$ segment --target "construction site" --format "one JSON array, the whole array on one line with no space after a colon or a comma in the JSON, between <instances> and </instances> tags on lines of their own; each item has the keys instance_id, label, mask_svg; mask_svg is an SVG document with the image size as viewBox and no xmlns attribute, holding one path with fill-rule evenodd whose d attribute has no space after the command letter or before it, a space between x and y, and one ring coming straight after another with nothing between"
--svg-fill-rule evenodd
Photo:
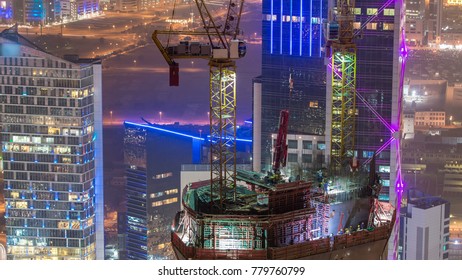
<instances>
[{"instance_id":1,"label":"construction site","mask_svg":"<svg viewBox=\"0 0 462 280\"><path fill-rule=\"evenodd\" d=\"M376 172L375 155L367 162L359 166L353 152L355 148L356 84L356 46L354 41L360 31L354 29L354 0L339 0L329 16L326 26L326 59L332 80L326 94L331 99L332 111L328 112L331 130L328 169L312 172L313 176L307 181L291 181L283 175L287 157L287 135L289 110L281 110L277 137L272 159L272 171L265 173L236 170L236 152L235 148L236 130L236 69L235 60L245 56L245 43L237 38L240 33L239 23L243 8L244 0L229 1L227 17L219 22L212 16L203 0L195 0L203 22L204 31L154 31L152 38L170 67L170 86L177 86L179 82L179 65L174 59L189 58L209 59L210 73L210 136L211 142L210 179L190 184L183 189L182 207L172 224L171 240L177 259L387 259L388 240L392 234L399 208L399 191L396 211L392 204L378 199L383 184ZM178 46L164 45L158 37L162 35L174 36L185 35L195 38L203 36L209 40L206 44L180 42ZM387 1L375 16L393 2ZM402 180L398 173L398 183ZM374 15L367 21L373 21ZM398 139L391 139L388 144Z\"/></svg>"},{"instance_id":2,"label":"construction site","mask_svg":"<svg viewBox=\"0 0 462 280\"><path fill-rule=\"evenodd\" d=\"M209 181L191 184L183 192L183 211L179 213L173 225L172 238L173 246L178 259L382 259L394 222L394 210L388 203L377 202L378 206L371 214L371 202L367 187L363 188L352 188L327 192L309 182L299 181L287 183L269 183L261 174L247 171L238 171L237 176L241 185L227 192L220 203L220 195L211 193ZM221 204L224 214L216 213L219 209L210 206ZM369 224L369 219L372 214L373 220Z\"/></svg>"}]
</instances>

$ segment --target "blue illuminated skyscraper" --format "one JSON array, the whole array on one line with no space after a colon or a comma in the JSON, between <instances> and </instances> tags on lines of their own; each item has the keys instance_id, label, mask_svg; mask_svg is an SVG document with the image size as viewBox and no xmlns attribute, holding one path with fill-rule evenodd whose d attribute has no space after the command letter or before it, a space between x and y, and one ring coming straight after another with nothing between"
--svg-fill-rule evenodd
<instances>
[{"instance_id":1,"label":"blue illuminated skyscraper","mask_svg":"<svg viewBox=\"0 0 462 280\"><path fill-rule=\"evenodd\" d=\"M330 146L330 129L329 116L331 108L326 86L330 81L324 49L323 20L326 21L329 8L333 8L336 1L318 0L263 0L263 12L262 75L254 81L254 166L256 170L264 169L268 170L271 163L271 133L277 133L280 109L288 109L290 113L289 134L301 134L326 135L327 151ZM397 68L398 42L399 10L393 1L379 1L355 0L355 21L354 26L356 30L367 20L373 18L363 29L355 40L357 47L357 90L387 123L392 123L392 110L396 112L399 76ZM366 105L357 100L358 116L356 120L356 154L361 163L366 161L390 139L391 133L372 112ZM394 160L391 155L390 146L385 146L377 157L377 166L384 183L382 199L388 199L388 195L391 178L390 173Z\"/></svg>"},{"instance_id":2,"label":"blue illuminated skyscraper","mask_svg":"<svg viewBox=\"0 0 462 280\"><path fill-rule=\"evenodd\" d=\"M263 0L262 14L263 12L262 32L263 36L262 49L262 74L254 85L254 162L256 169L263 168L267 170L271 161L271 134L277 131L280 110L285 109L290 111L289 134L324 134L326 97L326 69L324 65L323 40L323 20L327 15L327 0Z\"/></svg>"},{"instance_id":3,"label":"blue illuminated skyscraper","mask_svg":"<svg viewBox=\"0 0 462 280\"><path fill-rule=\"evenodd\" d=\"M67 260L100 259L104 258L102 126L102 91L101 64L99 60L83 59L73 56L62 59L45 52L17 33L16 29L12 28L0 33L0 77L2 81L0 89L0 116L2 124L2 142L4 181L5 210L8 259Z\"/></svg>"}]
</instances>

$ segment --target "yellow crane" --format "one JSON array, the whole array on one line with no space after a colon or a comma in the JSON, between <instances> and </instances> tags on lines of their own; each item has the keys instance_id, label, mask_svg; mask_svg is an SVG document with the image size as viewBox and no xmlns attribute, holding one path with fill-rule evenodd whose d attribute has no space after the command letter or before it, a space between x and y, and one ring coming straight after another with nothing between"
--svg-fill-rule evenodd
<instances>
[{"instance_id":1,"label":"yellow crane","mask_svg":"<svg viewBox=\"0 0 462 280\"><path fill-rule=\"evenodd\" d=\"M343 166L347 165L347 160L352 158L355 144L355 132L356 98L356 44L353 42L355 37L353 24L355 19L354 10L354 0L337 0L337 6L336 13L333 13L334 18L329 24L329 31L327 41L327 47L331 49L331 60L330 62L332 74L332 110L331 143L331 165L335 171Z\"/></svg>"},{"instance_id":2,"label":"yellow crane","mask_svg":"<svg viewBox=\"0 0 462 280\"><path fill-rule=\"evenodd\" d=\"M224 22L220 24L211 14L204 0L194 0L200 15L203 25L201 30L180 31L164 31L156 30L152 35L152 39L161 52L170 68L170 86L179 86L179 65L174 59L189 59L200 58L209 60L210 74L210 146L211 150L210 163L211 167L210 182L211 210L222 213L224 201L228 199L235 200L236 196L236 97L236 60L244 56L246 52L245 42L236 38L241 33L239 28L241 15L243 10L244 0L229 0L228 8ZM158 36L161 35L185 35L194 37L207 37L207 43L199 42L194 42L190 40L180 41L178 45L170 46L164 46ZM214 203L216 195L220 202Z\"/></svg>"}]
</instances>

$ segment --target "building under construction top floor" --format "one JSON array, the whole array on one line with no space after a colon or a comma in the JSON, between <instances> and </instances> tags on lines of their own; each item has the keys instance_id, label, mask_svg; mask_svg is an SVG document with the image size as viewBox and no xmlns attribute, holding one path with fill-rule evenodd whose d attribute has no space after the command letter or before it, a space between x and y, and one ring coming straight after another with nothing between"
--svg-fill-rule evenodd
<instances>
[{"instance_id":1,"label":"building under construction top floor","mask_svg":"<svg viewBox=\"0 0 462 280\"><path fill-rule=\"evenodd\" d=\"M385 251L388 238L394 222L394 210L390 205L379 202L367 195L367 189L356 186L321 188L316 184L302 181L290 182L274 182L263 174L247 171L237 171L238 186L230 189L224 194L212 189L208 180L191 184L184 189L182 202L184 210L177 215L172 228L172 242L178 259L380 259ZM370 211L373 203L377 204L374 211Z\"/></svg>"}]
</instances>

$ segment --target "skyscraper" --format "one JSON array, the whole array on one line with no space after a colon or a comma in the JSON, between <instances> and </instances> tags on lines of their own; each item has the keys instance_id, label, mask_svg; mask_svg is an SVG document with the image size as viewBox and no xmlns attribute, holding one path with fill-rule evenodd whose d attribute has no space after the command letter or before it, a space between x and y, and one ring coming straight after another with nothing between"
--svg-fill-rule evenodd
<instances>
[{"instance_id":1,"label":"skyscraper","mask_svg":"<svg viewBox=\"0 0 462 280\"><path fill-rule=\"evenodd\" d=\"M263 12L262 75L255 80L253 100L254 116L254 168L257 172L262 169L268 170L271 163L271 134L277 131L279 112L283 109L288 109L290 114L288 134L318 134L326 136L326 160L329 161L332 105L329 89L332 78L329 74L328 60L325 58L323 21L327 20L328 11L333 11L337 1L263 0ZM355 0L355 16L354 27L358 35L354 40L357 46L356 75L356 89L367 103L357 100L355 153L361 164L369 160L377 152L377 169L383 181L381 200L395 201L394 193L389 188L395 184L396 159L397 153L392 135L399 124L397 120L399 115L400 77L401 1L379 1ZM374 110L380 117L376 116L370 108Z\"/></svg>"},{"instance_id":2,"label":"skyscraper","mask_svg":"<svg viewBox=\"0 0 462 280\"><path fill-rule=\"evenodd\" d=\"M180 175L181 163L191 163L193 146L199 149L201 138L183 135L162 128L125 122L124 149L124 161L126 165L127 233L126 249L128 259L137 260L145 260L149 258L162 259L172 257L172 252L170 246L170 225L176 213L180 208Z\"/></svg>"},{"instance_id":3,"label":"skyscraper","mask_svg":"<svg viewBox=\"0 0 462 280\"><path fill-rule=\"evenodd\" d=\"M14 27L0 33L0 77L2 81L0 95L2 131L2 143L6 209L7 251L8 259L104 259L103 196L102 125L102 93L101 64L99 60L83 59L73 56L62 59L45 52L17 33Z\"/></svg>"},{"instance_id":4,"label":"skyscraper","mask_svg":"<svg viewBox=\"0 0 462 280\"><path fill-rule=\"evenodd\" d=\"M196 164L208 161L209 154L208 126L186 125L182 126L178 124L168 125L148 125L125 122L124 149L124 160L126 167L127 232L126 241L126 248L128 259L164 259L173 257L170 242L171 224L180 208L181 198L181 191L185 186L181 184L181 172L190 167L192 163ZM240 138L239 136L246 137L248 128L240 127L236 143L238 163L249 163L251 140ZM208 169L208 178L210 178L210 169ZM185 163L190 166L182 167Z\"/></svg>"},{"instance_id":5,"label":"skyscraper","mask_svg":"<svg viewBox=\"0 0 462 280\"><path fill-rule=\"evenodd\" d=\"M258 172L260 168L268 170L271 159L271 134L276 132L281 109L288 109L290 114L288 134L314 134L323 135L325 127L326 84L326 69L324 65L323 40L323 20L327 15L327 0L304 1L300 0L263 0L262 11L263 15L262 30L263 37L262 48L262 74L254 87L254 143L261 146L254 146L254 164Z\"/></svg>"},{"instance_id":6,"label":"skyscraper","mask_svg":"<svg viewBox=\"0 0 462 280\"><path fill-rule=\"evenodd\" d=\"M429 196L414 189L408 190L408 202L401 214L403 217L400 226L400 258L406 260L444 260L449 258L449 238L450 206L449 202L438 197Z\"/></svg>"},{"instance_id":7,"label":"skyscraper","mask_svg":"<svg viewBox=\"0 0 462 280\"><path fill-rule=\"evenodd\" d=\"M261 168L267 168L271 162L271 133L276 133L280 109L290 109L289 134L301 134L326 135L326 155L330 147L330 119L331 102L330 97L326 97L326 84L331 83L327 77L325 61L323 28L322 23L327 16L328 8L333 8L334 3L328 5L328 1L305 1L263 0L263 17L262 74L254 84L254 142L257 146L261 139L261 147L254 147L256 164L262 163ZM397 44L394 26L399 26L399 13L395 11L395 4L391 3L377 14L378 10L388 1L373 2L362 0L355 0L355 26L356 30L369 18L375 17L360 33L360 37L355 40L357 47L357 90L373 108L390 124L392 117L392 96L397 89L396 84L399 73L394 67ZM373 114L367 106L357 101L358 115L356 122L356 147L358 159L363 162L372 157L373 153L390 139L391 133ZM388 147L378 155L377 163L385 186L384 191L387 195L390 184L390 149Z\"/></svg>"}]
</instances>

